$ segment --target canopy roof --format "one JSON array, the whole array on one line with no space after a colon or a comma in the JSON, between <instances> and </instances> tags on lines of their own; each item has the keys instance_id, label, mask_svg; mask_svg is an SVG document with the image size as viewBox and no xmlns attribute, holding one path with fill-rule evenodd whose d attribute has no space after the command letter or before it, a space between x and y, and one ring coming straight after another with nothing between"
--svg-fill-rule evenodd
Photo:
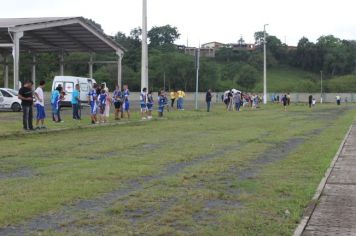
<instances>
[{"instance_id":1,"label":"canopy roof","mask_svg":"<svg viewBox=\"0 0 356 236\"><path fill-rule=\"evenodd\" d=\"M35 53L50 52L114 52L118 54L123 54L125 49L111 37L106 35L101 29L88 20L82 17L48 17L44 18L0 18L0 44L9 44L13 43L12 37L14 32L23 32L24 34L20 41L20 48L21 52L31 52ZM0 46L0 50L11 52L11 47L5 48Z\"/></svg>"}]
</instances>

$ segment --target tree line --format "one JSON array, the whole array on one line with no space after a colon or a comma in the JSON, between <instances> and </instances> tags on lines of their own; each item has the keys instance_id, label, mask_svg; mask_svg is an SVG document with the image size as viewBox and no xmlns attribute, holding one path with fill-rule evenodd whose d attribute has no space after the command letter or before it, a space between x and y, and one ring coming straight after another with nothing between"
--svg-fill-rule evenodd
<instances>
[{"instance_id":1,"label":"tree line","mask_svg":"<svg viewBox=\"0 0 356 236\"><path fill-rule=\"evenodd\" d=\"M285 65L316 73L323 71L326 79L339 75L349 74L355 72L356 52L356 40L342 40L332 35L322 36L314 43L303 37L299 42L296 48L289 47L275 36L266 34L268 67L272 68L281 65ZM261 80L263 67L263 32L255 32L255 38L256 50L238 50L228 47L217 50L215 58L201 58L200 75L200 92L209 89L221 91L234 87L247 91L254 91L257 83ZM195 91L195 60L193 56L186 55L182 49L173 43L180 37L179 29L169 25L153 27L148 33L149 43L149 79L150 89L155 91L164 86L168 89L182 89L186 91ZM123 62L123 81L130 85L131 89L138 91L140 87L141 59L141 28L135 28L127 35L119 31L113 38L127 50ZM38 65L37 72L38 78L50 80L58 73L58 58L57 54L46 53L38 56L38 61L45 62ZM118 66L114 65L94 65L94 78L100 82L105 81L112 89L115 85ZM65 68L66 74L77 76L88 76L88 64L68 64ZM74 53L66 56L67 60L88 61L90 56L85 53ZM30 78L31 73L30 68L25 62L21 67L21 78ZM95 55L97 60L115 60L116 58L113 53ZM30 63L31 57L23 54L21 61ZM237 42L243 44L244 40L240 38Z\"/></svg>"}]
</instances>

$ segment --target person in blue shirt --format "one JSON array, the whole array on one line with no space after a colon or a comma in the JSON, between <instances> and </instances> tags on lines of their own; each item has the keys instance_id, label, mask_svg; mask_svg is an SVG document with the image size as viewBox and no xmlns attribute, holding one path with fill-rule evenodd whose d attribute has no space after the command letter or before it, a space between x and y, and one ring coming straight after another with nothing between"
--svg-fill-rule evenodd
<instances>
[{"instance_id":1,"label":"person in blue shirt","mask_svg":"<svg viewBox=\"0 0 356 236\"><path fill-rule=\"evenodd\" d=\"M147 103L148 117L146 118L151 119L152 119L152 112L154 103L153 94L152 96L152 91L149 91L149 92L147 96Z\"/></svg>"},{"instance_id":2,"label":"person in blue shirt","mask_svg":"<svg viewBox=\"0 0 356 236\"><path fill-rule=\"evenodd\" d=\"M89 91L88 96L88 101L90 108L91 122L92 124L96 124L97 122L97 95L96 90L97 88L97 84L94 84L92 89Z\"/></svg>"},{"instance_id":3,"label":"person in blue shirt","mask_svg":"<svg viewBox=\"0 0 356 236\"><path fill-rule=\"evenodd\" d=\"M99 121L100 123L104 123L106 122L106 118L105 113L106 105L107 95L105 90L103 89L102 89L99 96Z\"/></svg>"},{"instance_id":4,"label":"person in blue shirt","mask_svg":"<svg viewBox=\"0 0 356 236\"><path fill-rule=\"evenodd\" d=\"M120 120L121 116L122 100L122 93L119 85L117 85L115 90L113 94L113 98L115 109L115 120Z\"/></svg>"},{"instance_id":5,"label":"person in blue shirt","mask_svg":"<svg viewBox=\"0 0 356 236\"><path fill-rule=\"evenodd\" d=\"M75 88L72 94L72 98L71 102L73 111L73 119L76 120L80 120L81 118L79 113L80 105L80 88L79 84L76 84Z\"/></svg>"},{"instance_id":6,"label":"person in blue shirt","mask_svg":"<svg viewBox=\"0 0 356 236\"><path fill-rule=\"evenodd\" d=\"M148 119L147 118L147 88L143 88L143 89L140 95L140 102L141 112L141 116L142 120Z\"/></svg>"},{"instance_id":7,"label":"person in blue shirt","mask_svg":"<svg viewBox=\"0 0 356 236\"><path fill-rule=\"evenodd\" d=\"M163 117L163 115L165 104L165 98L164 93L163 91L159 91L158 98L158 117Z\"/></svg>"},{"instance_id":8,"label":"person in blue shirt","mask_svg":"<svg viewBox=\"0 0 356 236\"><path fill-rule=\"evenodd\" d=\"M130 104L129 100L130 92L127 85L124 85L124 93L123 97L124 101L124 113L126 113L129 120L130 118Z\"/></svg>"},{"instance_id":9,"label":"person in blue shirt","mask_svg":"<svg viewBox=\"0 0 356 236\"><path fill-rule=\"evenodd\" d=\"M61 122L59 120L58 114L59 110L60 97L60 93L62 92L62 87L57 87L53 92L52 90L51 101L52 113L53 121L57 122Z\"/></svg>"}]
</instances>

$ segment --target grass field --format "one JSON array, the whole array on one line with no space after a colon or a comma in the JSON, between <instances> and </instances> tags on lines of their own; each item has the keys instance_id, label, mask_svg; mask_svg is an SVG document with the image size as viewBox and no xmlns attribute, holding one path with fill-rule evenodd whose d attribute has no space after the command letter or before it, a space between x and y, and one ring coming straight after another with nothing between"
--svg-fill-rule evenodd
<instances>
[{"instance_id":1,"label":"grass field","mask_svg":"<svg viewBox=\"0 0 356 236\"><path fill-rule=\"evenodd\" d=\"M104 127L85 127L68 121L63 125L73 128L62 132L24 135L18 130L19 123L10 125L10 113L0 113L0 132L4 134L0 139L0 235L21 235L25 234L44 235L291 235L308 204L356 114L356 106L338 107L331 105L322 105L310 111L305 105L292 105L286 113L279 105L270 105L255 111L225 112L222 107L215 107L212 113L188 111L166 113L166 119L147 122L136 122Z\"/></svg>"}]
</instances>

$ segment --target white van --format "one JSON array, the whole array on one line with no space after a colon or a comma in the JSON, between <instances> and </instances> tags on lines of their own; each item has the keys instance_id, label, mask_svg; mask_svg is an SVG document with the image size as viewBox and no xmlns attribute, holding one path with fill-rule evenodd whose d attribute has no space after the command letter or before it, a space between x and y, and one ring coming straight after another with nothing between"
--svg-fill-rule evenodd
<instances>
[{"instance_id":1,"label":"white van","mask_svg":"<svg viewBox=\"0 0 356 236\"><path fill-rule=\"evenodd\" d=\"M87 102L87 95L90 90L96 82L95 79L86 78L70 76L56 76L53 81L52 87L52 91L54 90L60 85L64 88L65 96L65 100L61 102L61 106L71 106L72 94L75 88L75 85L78 84L80 85L80 100L83 102Z\"/></svg>"}]
</instances>

